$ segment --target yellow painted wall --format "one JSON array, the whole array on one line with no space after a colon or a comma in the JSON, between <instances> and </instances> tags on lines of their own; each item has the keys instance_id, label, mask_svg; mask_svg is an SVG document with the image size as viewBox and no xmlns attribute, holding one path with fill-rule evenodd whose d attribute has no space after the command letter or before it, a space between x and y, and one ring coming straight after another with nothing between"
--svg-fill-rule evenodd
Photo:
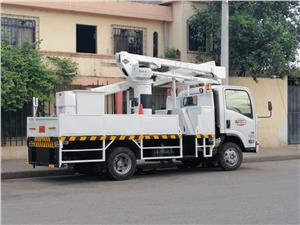
<instances>
[{"instance_id":1,"label":"yellow painted wall","mask_svg":"<svg viewBox=\"0 0 300 225\"><path fill-rule=\"evenodd\" d=\"M70 58L74 61L78 63L79 70L79 74L82 76L91 76L110 77L118 77L122 76L121 70L116 66L115 61L114 59L108 59L88 58L83 58L78 57L74 58Z\"/></svg>"},{"instance_id":2,"label":"yellow painted wall","mask_svg":"<svg viewBox=\"0 0 300 225\"><path fill-rule=\"evenodd\" d=\"M230 85L245 86L249 88L254 99L256 110L257 116L264 115L269 115L268 111L267 102L272 100L273 108L273 116L268 119L259 119L258 126L258 132L259 142L261 147L279 147L287 145L287 103L287 78L281 79L258 78L258 84L252 78L246 77L230 77L229 81Z\"/></svg>"},{"instance_id":3,"label":"yellow painted wall","mask_svg":"<svg viewBox=\"0 0 300 225\"><path fill-rule=\"evenodd\" d=\"M169 24L169 33L168 37L169 41L168 42L169 48L175 48L180 50L181 54L181 60L184 61L188 61L190 62L195 60L195 58L196 54L188 51L188 37L187 22L195 13L193 6L195 6L200 9L203 8L203 9L207 7L206 3L197 2L183 1L178 1L180 2L175 2L172 4L173 20L174 21Z\"/></svg>"},{"instance_id":4,"label":"yellow painted wall","mask_svg":"<svg viewBox=\"0 0 300 225\"><path fill-rule=\"evenodd\" d=\"M2 14L10 14L18 16L38 17L38 37L41 41L41 50L49 51L70 52L76 53L76 24L93 25L97 26L97 54L113 54L112 25L117 25L144 28L146 40L145 54L151 56L153 55L153 32L158 32L158 55L162 55L164 50L163 39L163 22L146 20L139 20L128 18L82 14L69 12L60 12L9 6L4 6L2 9ZM116 67L114 68L107 64L101 67L98 59L76 58L76 60L79 64L79 75L84 76L98 76L119 77L120 74Z\"/></svg>"}]
</instances>

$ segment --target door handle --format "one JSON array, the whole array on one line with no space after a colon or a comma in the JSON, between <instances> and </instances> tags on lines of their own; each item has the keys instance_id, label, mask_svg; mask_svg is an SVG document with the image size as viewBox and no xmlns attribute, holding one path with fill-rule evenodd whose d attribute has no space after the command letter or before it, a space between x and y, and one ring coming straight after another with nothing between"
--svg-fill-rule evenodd
<instances>
[{"instance_id":1,"label":"door handle","mask_svg":"<svg viewBox=\"0 0 300 225\"><path fill-rule=\"evenodd\" d=\"M226 120L226 128L229 129L231 125L230 120Z\"/></svg>"}]
</instances>

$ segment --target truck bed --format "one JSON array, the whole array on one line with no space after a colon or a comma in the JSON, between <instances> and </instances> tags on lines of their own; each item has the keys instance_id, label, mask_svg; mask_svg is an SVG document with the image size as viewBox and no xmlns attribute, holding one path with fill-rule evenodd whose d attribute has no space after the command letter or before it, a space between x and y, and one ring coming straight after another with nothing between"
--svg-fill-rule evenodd
<instances>
[{"instance_id":1,"label":"truck bed","mask_svg":"<svg viewBox=\"0 0 300 225\"><path fill-rule=\"evenodd\" d=\"M30 117L28 118L27 129L27 137L50 137L96 135L137 135L150 134L148 135L157 134L176 134L180 133L179 123L179 119L177 115L138 115L134 114L128 115L123 115L108 114L104 115L59 115L59 117L42 117L44 118L36 117L37 118Z\"/></svg>"}]
</instances>

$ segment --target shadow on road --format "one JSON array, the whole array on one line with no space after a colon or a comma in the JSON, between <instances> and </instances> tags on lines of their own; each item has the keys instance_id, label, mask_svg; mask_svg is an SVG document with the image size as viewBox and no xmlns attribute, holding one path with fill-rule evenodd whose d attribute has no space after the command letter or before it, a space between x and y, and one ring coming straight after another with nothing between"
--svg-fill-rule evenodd
<instances>
[{"instance_id":1,"label":"shadow on road","mask_svg":"<svg viewBox=\"0 0 300 225\"><path fill-rule=\"evenodd\" d=\"M203 175L207 175L207 173L217 174L224 173L224 174L235 173L236 171L224 171L219 168L205 168L201 167L191 168L178 168L173 166L164 168L157 167L149 169L142 170L138 169L134 176L130 179L137 179L135 180L146 179L159 179L162 177L168 177L186 175L191 175L196 174ZM65 183L69 184L74 183L74 184L83 182L87 183L100 181L105 183L110 182L117 182L110 180L106 175L96 176L90 176L75 174L76 175L55 176L31 178L43 182L58 183L62 184ZM244 166L236 170L239 171L260 170L258 168ZM116 181L121 182L123 181Z\"/></svg>"}]
</instances>

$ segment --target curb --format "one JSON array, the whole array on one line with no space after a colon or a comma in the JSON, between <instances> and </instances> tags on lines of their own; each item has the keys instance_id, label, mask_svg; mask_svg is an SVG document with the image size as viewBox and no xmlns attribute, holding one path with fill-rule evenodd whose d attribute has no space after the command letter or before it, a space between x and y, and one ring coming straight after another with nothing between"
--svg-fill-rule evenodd
<instances>
[{"instance_id":1,"label":"curb","mask_svg":"<svg viewBox=\"0 0 300 225\"><path fill-rule=\"evenodd\" d=\"M63 169L47 170L37 170L27 171L7 172L1 173L1 180L12 179L24 178L39 177L54 176L73 175L76 173L73 169L69 169L61 168ZM244 158L243 163L252 163L256 162L273 161L295 160L300 159L300 154L289 154L291 155L271 156L267 156L248 158ZM169 168L173 166L176 166L176 163L172 164L165 164L153 163L151 164L147 164L142 167L145 169L150 169L159 164L159 168Z\"/></svg>"},{"instance_id":2,"label":"curb","mask_svg":"<svg viewBox=\"0 0 300 225\"><path fill-rule=\"evenodd\" d=\"M270 156L266 156L249 158L244 158L243 163L261 162L268 161L276 161L291 160L295 160L300 159L300 154L291 154L289 155Z\"/></svg>"},{"instance_id":3,"label":"curb","mask_svg":"<svg viewBox=\"0 0 300 225\"><path fill-rule=\"evenodd\" d=\"M53 170L39 170L25 171L7 172L1 173L1 180L10 179L24 178L39 177L54 176L71 175L75 174L75 171L72 169L57 169Z\"/></svg>"}]
</instances>

